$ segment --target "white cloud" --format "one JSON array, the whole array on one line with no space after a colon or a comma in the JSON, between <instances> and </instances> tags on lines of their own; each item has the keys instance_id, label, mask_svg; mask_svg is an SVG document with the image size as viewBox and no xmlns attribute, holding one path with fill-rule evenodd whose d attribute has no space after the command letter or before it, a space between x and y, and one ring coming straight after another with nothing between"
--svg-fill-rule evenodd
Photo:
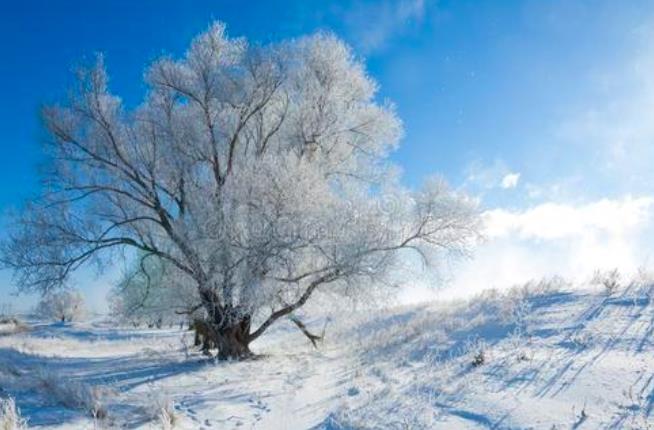
<instances>
[{"instance_id":1,"label":"white cloud","mask_svg":"<svg viewBox=\"0 0 654 430\"><path fill-rule=\"evenodd\" d=\"M420 23L425 15L426 5L425 0L357 0L347 10L343 11L343 19L353 44L365 54L379 51L383 49L391 38L403 32L412 24Z\"/></svg>"},{"instance_id":2,"label":"white cloud","mask_svg":"<svg viewBox=\"0 0 654 430\"><path fill-rule=\"evenodd\" d=\"M492 287L503 288L546 276L561 275L573 280L587 279L596 268L617 268L626 273L631 273L639 267L648 265L654 247L648 239L652 237L654 214L654 198L625 196L614 200L604 199L582 205L568 205L549 202L519 211L501 209L491 210L484 213L487 240L477 250L474 257L454 270L454 279L443 295L448 296L468 295Z\"/></svg>"},{"instance_id":3,"label":"white cloud","mask_svg":"<svg viewBox=\"0 0 654 430\"><path fill-rule=\"evenodd\" d=\"M511 211L503 209L488 210L484 215L486 223L486 233L488 237L495 238L506 236L516 236L522 239L538 239L547 240L573 238L601 233L611 235L622 235L642 226L651 218L654 199L650 197L642 197L636 198L627 196L619 200L604 199L584 205L577 206L553 203L545 203L523 211Z\"/></svg>"},{"instance_id":4,"label":"white cloud","mask_svg":"<svg viewBox=\"0 0 654 430\"><path fill-rule=\"evenodd\" d=\"M520 177L520 173L509 173L502 178L501 185L502 188L507 189L515 188L518 184Z\"/></svg>"},{"instance_id":5,"label":"white cloud","mask_svg":"<svg viewBox=\"0 0 654 430\"><path fill-rule=\"evenodd\" d=\"M492 163L487 163L480 160L476 160L468 164L466 168L466 178L464 186L472 192L483 192L495 189L506 189L515 188L519 182L521 174L510 169L506 162L500 158L496 158Z\"/></svg>"}]
</instances>

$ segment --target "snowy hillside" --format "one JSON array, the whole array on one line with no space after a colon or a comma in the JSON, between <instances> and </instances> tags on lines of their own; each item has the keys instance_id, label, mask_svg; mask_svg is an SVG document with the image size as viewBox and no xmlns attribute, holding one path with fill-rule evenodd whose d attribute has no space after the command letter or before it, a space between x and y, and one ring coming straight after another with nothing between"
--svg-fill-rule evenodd
<instances>
[{"instance_id":1,"label":"snowy hillside","mask_svg":"<svg viewBox=\"0 0 654 430\"><path fill-rule=\"evenodd\" d=\"M537 429L654 428L654 304L651 299L654 289L649 282L637 282L610 292L599 286L579 290L556 280L534 284L503 294L490 292L463 303L437 303L369 313L358 313L327 325L325 340L316 351L292 324L283 325L253 345L260 358L243 362L219 363L208 361L191 347L191 333L177 329L155 330L115 329L100 323L72 326L32 324L28 331L5 325L0 336L0 396L13 398L29 425L44 428L170 428L191 429L358 429L362 428L433 429ZM321 330L324 322L315 320L315 329Z\"/></svg>"}]
</instances>

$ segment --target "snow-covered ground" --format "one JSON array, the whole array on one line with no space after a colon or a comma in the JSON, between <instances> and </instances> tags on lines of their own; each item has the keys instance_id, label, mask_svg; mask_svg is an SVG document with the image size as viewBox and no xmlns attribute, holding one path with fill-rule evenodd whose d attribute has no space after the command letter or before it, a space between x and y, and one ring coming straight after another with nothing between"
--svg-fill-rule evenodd
<instances>
[{"instance_id":1,"label":"snow-covered ground","mask_svg":"<svg viewBox=\"0 0 654 430\"><path fill-rule=\"evenodd\" d=\"M154 330L116 329L102 322L70 325L30 324L30 330L5 328L0 332L0 396L12 396L30 426L65 429L126 427L131 428L165 428L171 417L177 429L384 429L484 429L594 429L598 428L635 429L654 428L654 289L649 282L635 282L610 294L600 288L581 289L550 281L503 294L490 292L465 302L444 302L339 316L340 321L327 325L326 338L317 351L291 324L279 326L252 347L261 356L256 360L226 363L209 361L190 347L191 333L176 329ZM314 329L321 330L322 321L314 321Z\"/></svg>"}]
</instances>

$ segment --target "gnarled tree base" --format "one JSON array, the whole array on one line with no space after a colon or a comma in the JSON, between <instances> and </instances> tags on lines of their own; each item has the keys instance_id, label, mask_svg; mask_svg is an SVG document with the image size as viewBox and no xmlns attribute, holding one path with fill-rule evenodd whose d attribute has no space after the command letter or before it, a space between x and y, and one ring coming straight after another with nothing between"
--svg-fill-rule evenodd
<instances>
[{"instance_id":1,"label":"gnarled tree base","mask_svg":"<svg viewBox=\"0 0 654 430\"><path fill-rule=\"evenodd\" d=\"M252 358L254 355L250 350L248 345L237 342L223 340L218 348L218 353L216 357L220 360L238 360Z\"/></svg>"},{"instance_id":2,"label":"gnarled tree base","mask_svg":"<svg viewBox=\"0 0 654 430\"><path fill-rule=\"evenodd\" d=\"M250 335L250 323L251 319L249 315L244 315L237 319L233 318L231 324L213 324L216 345L218 349L218 354L217 358L222 360L250 358L253 355L249 348L251 340Z\"/></svg>"},{"instance_id":3,"label":"gnarled tree base","mask_svg":"<svg viewBox=\"0 0 654 430\"><path fill-rule=\"evenodd\" d=\"M194 320L191 326L195 333L195 346L201 346L202 350L205 355L212 355L211 350L218 349L217 358L221 360L236 360L252 358L253 354L249 348L250 339L249 326L249 319L244 319L229 326L221 326L206 320Z\"/></svg>"}]
</instances>

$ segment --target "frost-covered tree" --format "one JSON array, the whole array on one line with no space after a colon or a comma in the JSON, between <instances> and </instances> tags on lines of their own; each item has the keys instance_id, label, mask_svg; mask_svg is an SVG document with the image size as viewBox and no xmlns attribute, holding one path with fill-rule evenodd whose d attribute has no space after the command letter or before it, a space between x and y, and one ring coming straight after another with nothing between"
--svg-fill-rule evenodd
<instances>
[{"instance_id":1,"label":"frost-covered tree","mask_svg":"<svg viewBox=\"0 0 654 430\"><path fill-rule=\"evenodd\" d=\"M79 84L69 101L44 109L43 118L52 138L47 147L49 171L44 174L47 193L19 216L1 255L6 266L15 269L17 283L25 290L47 291L65 284L71 272L88 262L106 266L127 247L139 250L142 260L156 258L166 262L179 286L191 286L211 325L221 359L250 356L249 344L280 319L294 314L317 290L363 296L386 278L404 249L416 252L427 262L442 252L464 252L476 233L478 216L473 201L448 189L441 180L432 180L421 191L408 191L398 184L396 171L386 158L401 137L401 125L391 105L376 101L377 86L348 47L334 36L322 33L264 46L250 45L244 40L228 38L223 25L218 22L194 40L181 59L163 58L153 62L146 74L148 92L140 106L130 111L111 93L101 57L94 67L79 72Z\"/></svg>"},{"instance_id":2,"label":"frost-covered tree","mask_svg":"<svg viewBox=\"0 0 654 430\"><path fill-rule=\"evenodd\" d=\"M54 320L62 322L68 322L80 320L86 315L86 311L83 298L80 292L73 289L66 288L56 291L50 291L42 296L35 310L36 315L41 318Z\"/></svg>"},{"instance_id":3,"label":"frost-covered tree","mask_svg":"<svg viewBox=\"0 0 654 430\"><path fill-rule=\"evenodd\" d=\"M129 269L110 293L109 300L112 313L117 319L138 323L169 323L178 322L186 316L187 321L191 319L195 312L199 317L200 301L195 286L184 278L180 279L176 276L177 270L163 259L152 258L137 258Z\"/></svg>"}]
</instances>

